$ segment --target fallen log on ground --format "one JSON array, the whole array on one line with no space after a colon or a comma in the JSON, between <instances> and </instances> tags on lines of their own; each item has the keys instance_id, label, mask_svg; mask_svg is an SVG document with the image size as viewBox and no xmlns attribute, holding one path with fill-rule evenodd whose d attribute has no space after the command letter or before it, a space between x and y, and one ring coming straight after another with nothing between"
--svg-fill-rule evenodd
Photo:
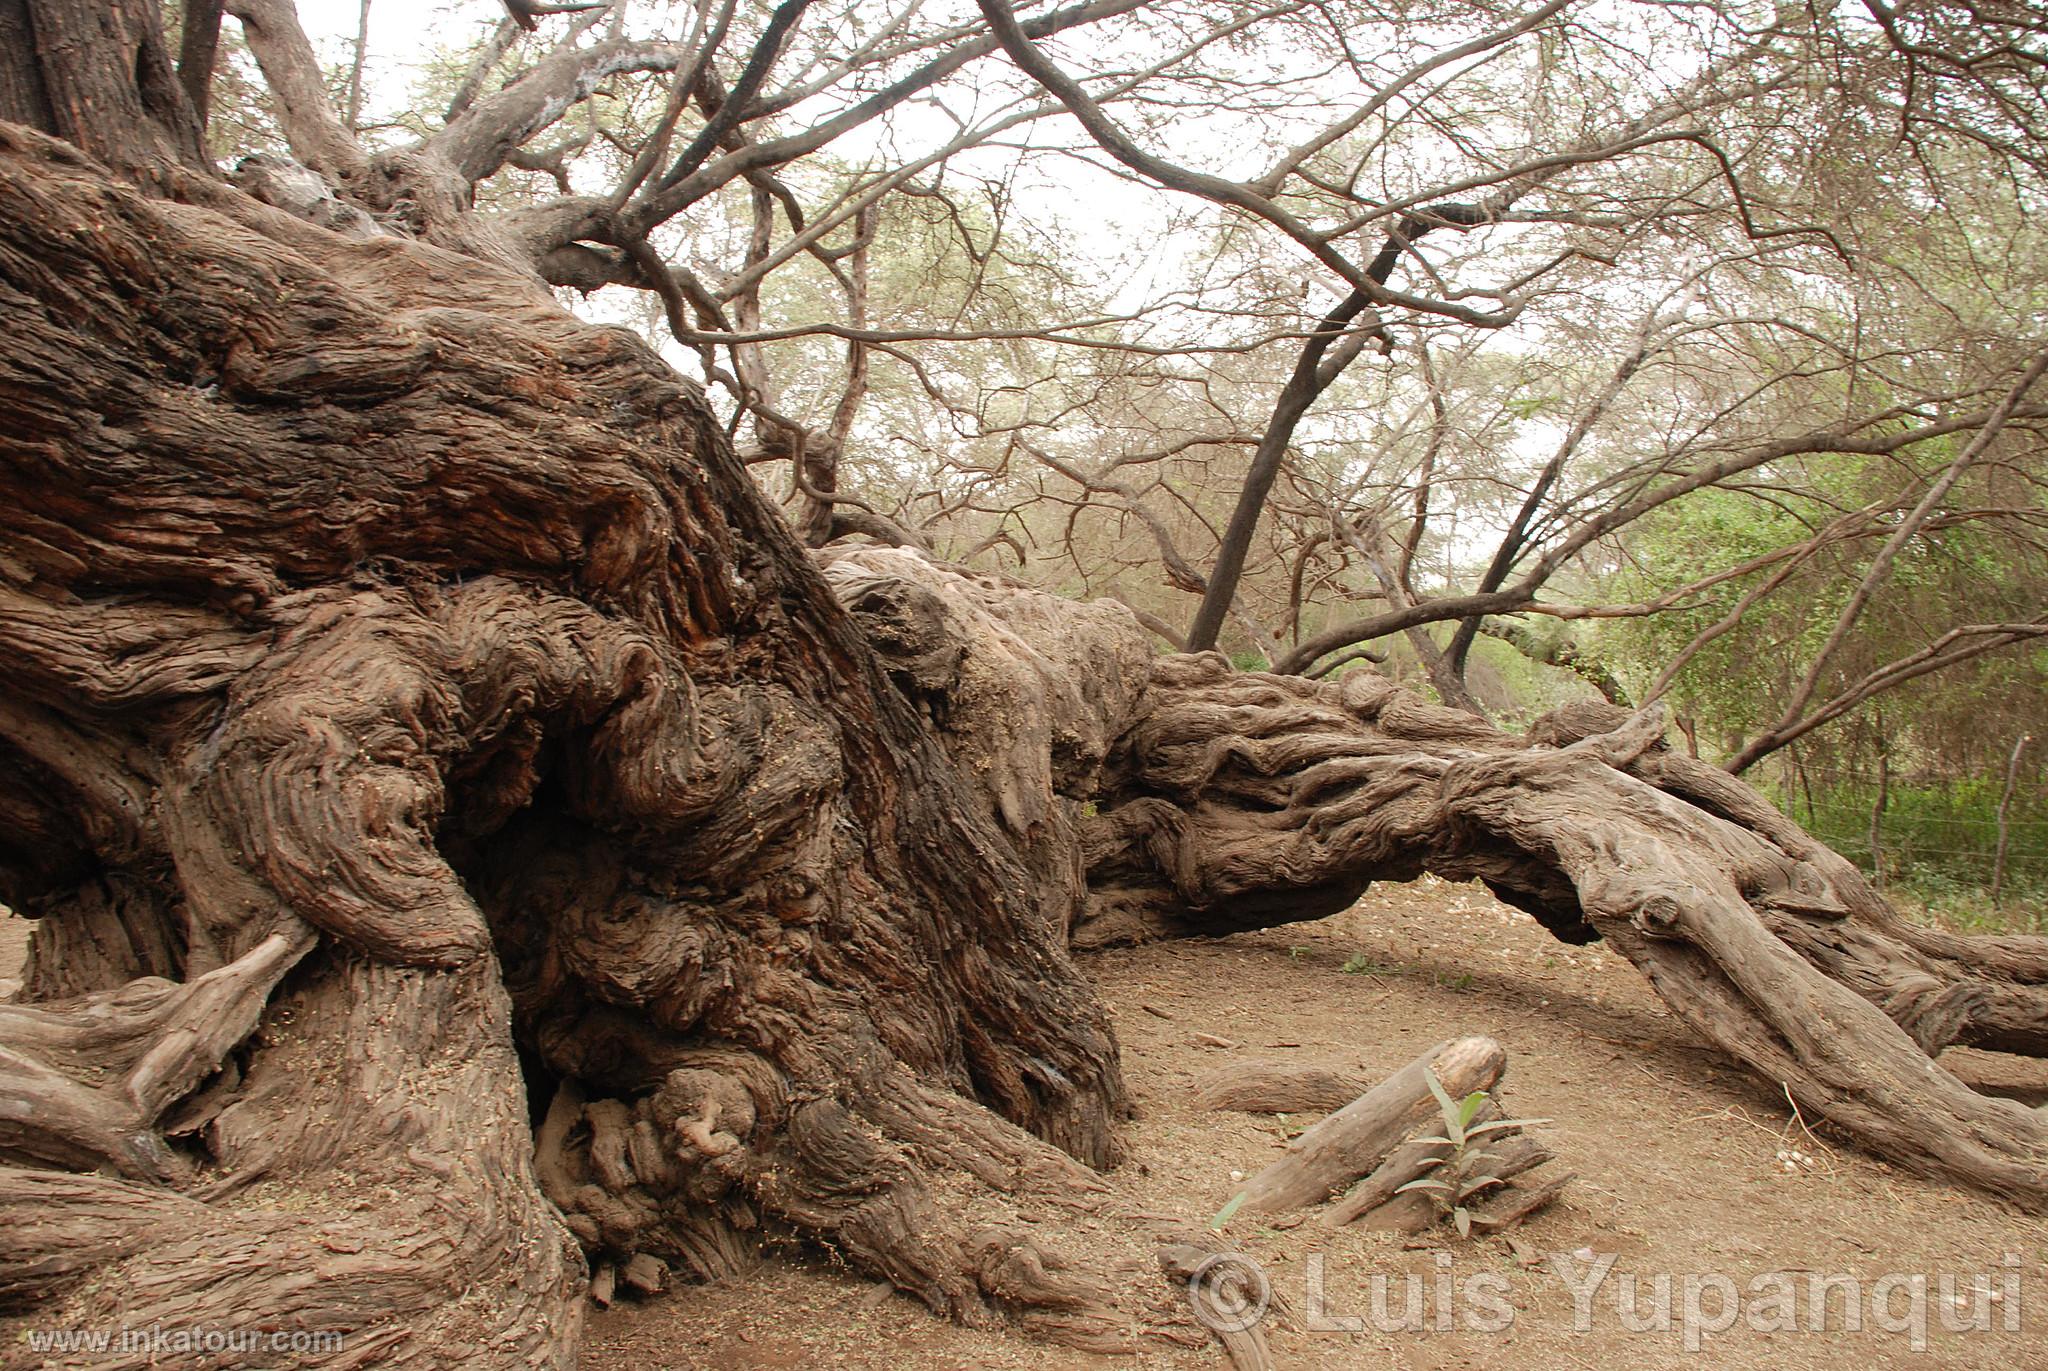
<instances>
[{"instance_id":1,"label":"fallen log on ground","mask_svg":"<svg viewBox=\"0 0 2048 1371\"><path fill-rule=\"evenodd\" d=\"M1278 1114L1327 1113L1337 1109L1363 1092L1369 1084L1358 1073L1263 1059L1255 1059L1227 1065L1209 1073L1196 1086L1193 1102L1196 1109Z\"/></svg>"},{"instance_id":2,"label":"fallen log on ground","mask_svg":"<svg viewBox=\"0 0 2048 1371\"><path fill-rule=\"evenodd\" d=\"M1437 1103L1428 1083L1432 1073L1455 1100L1494 1088L1506 1068L1506 1052L1491 1038L1467 1037L1435 1045L1371 1090L1290 1141L1284 1156L1249 1179L1243 1188L1240 1208L1254 1212L1282 1213L1320 1202L1337 1190L1376 1168L1386 1156L1437 1114Z\"/></svg>"},{"instance_id":3,"label":"fallen log on ground","mask_svg":"<svg viewBox=\"0 0 2048 1371\"><path fill-rule=\"evenodd\" d=\"M1336 1196L1319 1221L1330 1228L1352 1223L1414 1234L1449 1216L1464 1230L1499 1231L1554 1200L1568 1177L1545 1180L1532 1187L1513 1185L1518 1178L1553 1159L1549 1149L1523 1131L1529 1121L1503 1118L1498 1093L1507 1063L1505 1050L1492 1038L1469 1036L1436 1044L1289 1142L1285 1155L1252 1177L1226 1209L1225 1218L1241 1210L1276 1214L1298 1210Z\"/></svg>"}]
</instances>

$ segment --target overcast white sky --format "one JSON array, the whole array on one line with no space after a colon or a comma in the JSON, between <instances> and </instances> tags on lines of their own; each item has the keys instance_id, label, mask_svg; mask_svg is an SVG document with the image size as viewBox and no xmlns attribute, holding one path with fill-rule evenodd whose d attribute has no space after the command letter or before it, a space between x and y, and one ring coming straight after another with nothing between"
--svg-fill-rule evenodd
<instances>
[{"instance_id":1,"label":"overcast white sky","mask_svg":"<svg viewBox=\"0 0 2048 1371\"><path fill-rule=\"evenodd\" d=\"M1034 166L1007 181L1024 215L1059 232L1072 267L1092 259L1105 278L1118 283L1111 309L1135 309L1151 298L1161 281L1186 281L1193 258L1208 249L1208 234L1190 223L1182 233L1171 232L1172 219L1193 207L1187 199L1068 159ZM430 49L472 41L490 31L505 15L497 0L372 0L368 40L366 116L374 120L403 108L409 97L409 72ZM351 62L361 12L359 0L296 0L301 20L324 60L338 66ZM1232 149L1255 156L1250 141L1182 125L1168 153L1222 171L1216 159ZM586 318L627 323L621 310L634 300L626 292L608 291L569 303ZM917 141L922 117L934 120L930 134L939 142L955 131L937 113L903 107L893 114L897 134ZM1539 419L1522 426L1515 444L1531 453L1553 445L1561 431ZM857 159L885 132L872 124L854 131L835 145L841 155ZM1301 302L1304 309L1319 309L1335 298L1324 272L1311 267L1303 272L1318 288ZM679 370L696 374L695 357L670 338L650 339ZM989 150L987 174L1003 176L996 164L1014 154ZM978 155L969 152L959 163L971 167ZM1313 420L1303 430L1304 439L1315 435Z\"/></svg>"}]
</instances>

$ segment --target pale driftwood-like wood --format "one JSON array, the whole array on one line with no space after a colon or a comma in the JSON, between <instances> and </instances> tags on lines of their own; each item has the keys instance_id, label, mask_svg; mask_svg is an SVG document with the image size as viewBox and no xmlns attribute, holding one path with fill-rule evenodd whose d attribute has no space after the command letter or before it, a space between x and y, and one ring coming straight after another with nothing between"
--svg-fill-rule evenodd
<instances>
[{"instance_id":1,"label":"pale driftwood-like wood","mask_svg":"<svg viewBox=\"0 0 2048 1371\"><path fill-rule=\"evenodd\" d=\"M1452 1152L1451 1146L1418 1137L1401 1144L1350 1191L1338 1198L1317 1217L1323 1226L1335 1228L1356 1222L1399 1200L1415 1201L1415 1196L1396 1197L1399 1187L1421 1177L1433 1169L1432 1163L1442 1163Z\"/></svg>"},{"instance_id":2,"label":"pale driftwood-like wood","mask_svg":"<svg viewBox=\"0 0 2048 1371\"><path fill-rule=\"evenodd\" d=\"M1281 1061L1255 1059L1225 1066L1207 1074L1196 1083L1193 1106L1203 1110L1232 1110L1250 1113L1327 1113L1358 1097L1371 1084L1360 1075Z\"/></svg>"},{"instance_id":3,"label":"pale driftwood-like wood","mask_svg":"<svg viewBox=\"0 0 2048 1371\"><path fill-rule=\"evenodd\" d=\"M278 982L314 944L304 926L271 935L234 963L181 985L153 978L134 980L115 990L39 1006L0 1003L0 1101L0 1163L33 1166L56 1165L82 1170L105 1167L130 1178L168 1183L191 1180L190 1161L170 1147L157 1125L165 1111L221 1068L228 1053L250 1034Z\"/></svg>"},{"instance_id":4,"label":"pale driftwood-like wood","mask_svg":"<svg viewBox=\"0 0 2048 1371\"><path fill-rule=\"evenodd\" d=\"M1402 1184L1430 1173L1421 1165L1424 1158L1448 1155L1450 1149L1436 1146L1401 1159L1398 1152L1370 1179L1323 1213L1322 1222L1333 1227L1353 1223L1371 1229L1417 1234L1443 1221L1446 1212L1439 1196L1423 1191L1396 1192ZM1489 1231L1507 1227L1554 1200L1568 1178L1542 1181L1533 1188L1517 1187L1511 1182L1554 1158L1549 1148L1522 1132L1486 1138L1483 1150L1487 1156L1478 1171L1509 1184L1474 1197L1466 1203L1474 1226Z\"/></svg>"},{"instance_id":5,"label":"pale driftwood-like wood","mask_svg":"<svg viewBox=\"0 0 2048 1371\"><path fill-rule=\"evenodd\" d=\"M1241 1208L1254 1212L1281 1212L1299 1209L1327 1198L1331 1192L1370 1172L1425 1121L1438 1114L1438 1104L1426 1081L1431 1070L1454 1100L1497 1085L1506 1067L1506 1053L1496 1041L1482 1037L1465 1037L1436 1045L1376 1086L1291 1141L1284 1156L1252 1177L1243 1188Z\"/></svg>"}]
</instances>

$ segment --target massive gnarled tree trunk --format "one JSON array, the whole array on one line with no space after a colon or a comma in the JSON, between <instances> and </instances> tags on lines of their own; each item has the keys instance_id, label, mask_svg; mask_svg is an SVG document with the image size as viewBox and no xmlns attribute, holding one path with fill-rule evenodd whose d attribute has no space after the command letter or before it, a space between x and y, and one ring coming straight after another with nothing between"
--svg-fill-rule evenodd
<instances>
[{"instance_id":1,"label":"massive gnarled tree trunk","mask_svg":"<svg viewBox=\"0 0 2048 1371\"><path fill-rule=\"evenodd\" d=\"M1406 879L1424 869L1453 880L1478 879L1569 943L1603 938L1642 969L1667 1004L1696 1031L1877 1152L1924 1171L1952 1176L2036 1208L2048 1206L2048 1112L1972 1091L1932 1059L1952 1044L2048 1056L2048 938L1965 938L1902 921L1847 862L1799 829L1742 782L1663 745L1661 717L1593 703L1558 712L1523 737L1502 736L1464 713L1430 705L1371 673L1325 683L1233 673L1215 656L1161 660L1140 714L1108 765L1101 814L1085 829L1092 892L1077 944L1233 930L1330 912L1349 904L1372 878Z\"/></svg>"},{"instance_id":2,"label":"massive gnarled tree trunk","mask_svg":"<svg viewBox=\"0 0 2048 1371\"><path fill-rule=\"evenodd\" d=\"M1972 1094L1929 1061L1954 1041L2039 1053L2048 1043L2048 955L2039 939L1959 940L1903 926L1845 865L1737 783L1658 748L1650 723L1616 714L1513 739L1359 674L1328 684L1233 672L1216 656L1152 658L1131 617L879 550L808 556L750 482L700 396L635 339L564 315L530 276L437 246L328 232L161 157L139 186L42 131L0 124L0 898L38 920L23 994L0 1010L0 1304L47 1326L233 1326L346 1331L327 1365L568 1365L590 1272L731 1272L772 1233L821 1241L952 1317L1115 1347L1141 1316L1115 1280L1066 1267L1019 1219L1099 1185L1124 1104L1113 1038L1068 946L1227 931L1330 913L1377 879L1477 875L1568 939L1609 936L1689 1022L1882 1153L2048 1206L2048 1127L2037 1112Z\"/></svg>"},{"instance_id":3,"label":"massive gnarled tree trunk","mask_svg":"<svg viewBox=\"0 0 2048 1371\"><path fill-rule=\"evenodd\" d=\"M1433 705L1368 671L1325 682L1234 670L1217 654L1157 658L1135 707L1124 715L1079 825L1088 892L1069 939L1080 949L1170 937L1224 934L1324 916L1350 906L1373 880L1408 880L1426 871L1454 880L1478 879L1569 943L1604 938L1639 967L1674 1011L1702 1035L1880 1154L2035 1207L2048 1207L2048 1112L1971 1090L1933 1060L1950 1045L2048 1056L2048 939L2023 936L1967 938L1902 921L1852 866L1725 772L1667 748L1659 716L1591 702L1554 713L1524 736L1503 735L1466 713ZM957 604L963 581L899 551L861 554L860 560ZM872 638L886 657L914 638L893 618L866 612ZM1011 600L1058 606L1046 597L1012 590ZM1090 633L1077 619L1064 633L1069 643Z\"/></svg>"},{"instance_id":4,"label":"massive gnarled tree trunk","mask_svg":"<svg viewBox=\"0 0 2048 1371\"><path fill-rule=\"evenodd\" d=\"M959 1319L1019 1313L1086 1342L1111 1322L1096 1293L1004 1224L1005 1191L1074 1189L1114 1158L1122 1088L1104 1012L1064 952L1076 848L1040 795L976 787L875 656L733 455L699 396L636 340L565 316L533 282L439 250L384 240L348 243L197 176L175 179L176 200L145 198L49 137L0 129L0 273L9 334L0 363L0 899L38 919L22 1003L0 1011L0 1155L0 1293L60 1301L40 1321L346 1327L351 1359L442 1364L452 1347L489 1348L493 1366L571 1357L585 1266L653 1252L705 1275L727 1270L771 1227L822 1238ZM1095 675L1104 717L1124 713L1143 678L1135 629L1126 670ZM976 1194L935 1203L926 1173L939 1167L973 1179ZM1075 778L1109 739L1058 739Z\"/></svg>"}]
</instances>

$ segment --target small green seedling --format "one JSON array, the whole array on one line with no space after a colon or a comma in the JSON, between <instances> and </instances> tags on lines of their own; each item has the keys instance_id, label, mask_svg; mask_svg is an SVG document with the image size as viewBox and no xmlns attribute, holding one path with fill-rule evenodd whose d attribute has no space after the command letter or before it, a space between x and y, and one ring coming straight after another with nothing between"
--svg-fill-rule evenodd
<instances>
[{"instance_id":1,"label":"small green seedling","mask_svg":"<svg viewBox=\"0 0 2048 1371\"><path fill-rule=\"evenodd\" d=\"M1443 1214L1451 1218L1461 1238L1471 1237L1473 1217L1467 1201L1506 1182L1491 1171L1498 1160L1480 1144L1480 1140L1550 1121L1546 1119L1498 1119L1476 1124L1472 1122L1491 1099L1487 1091L1476 1091L1455 1102L1432 1069L1425 1069L1425 1081L1437 1101L1444 1126L1444 1134L1421 1139L1450 1149L1444 1157L1428 1159L1423 1168L1430 1173L1399 1186L1395 1193L1418 1191L1427 1194Z\"/></svg>"}]
</instances>

